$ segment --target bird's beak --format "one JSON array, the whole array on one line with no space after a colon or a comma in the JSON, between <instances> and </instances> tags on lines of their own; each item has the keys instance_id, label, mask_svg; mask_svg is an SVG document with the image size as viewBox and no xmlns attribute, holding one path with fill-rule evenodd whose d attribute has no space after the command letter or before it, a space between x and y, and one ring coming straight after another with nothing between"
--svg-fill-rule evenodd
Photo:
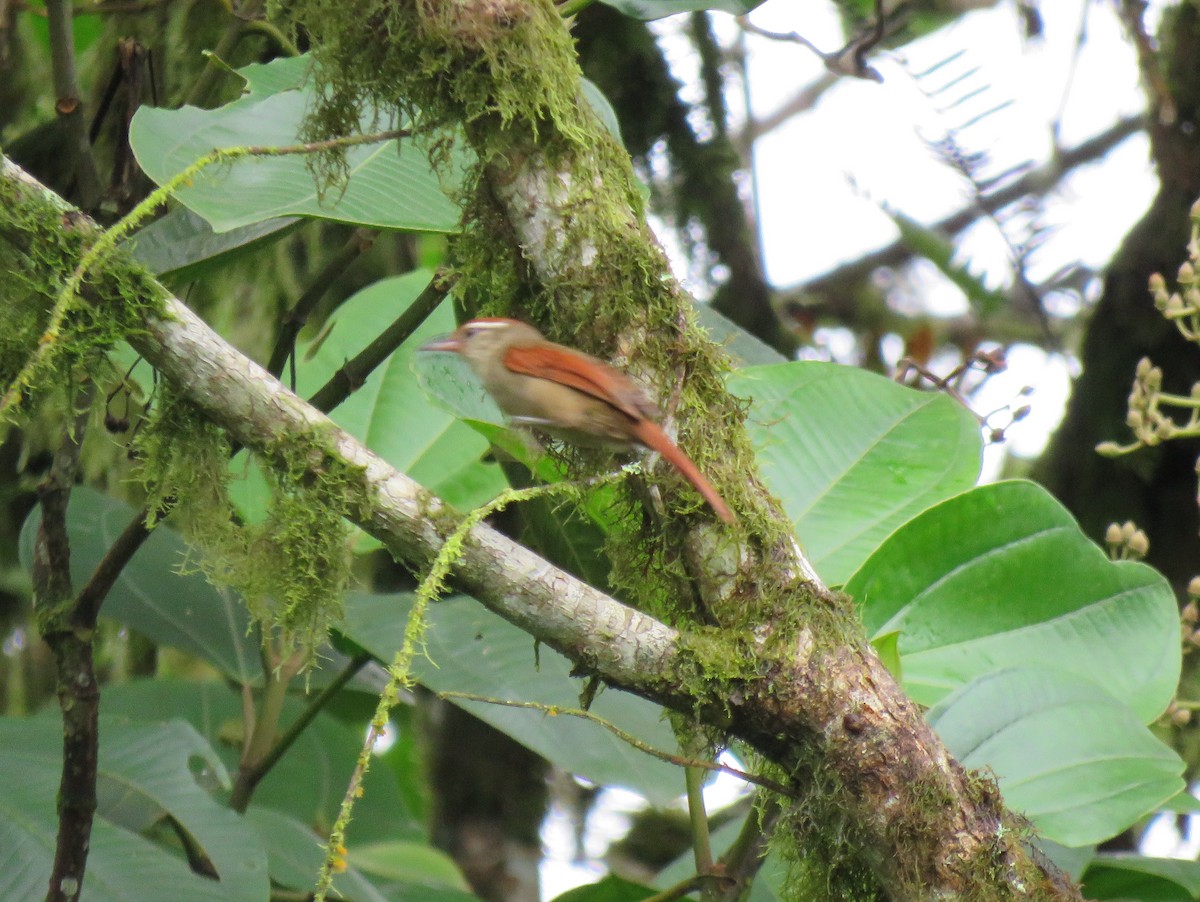
<instances>
[{"instance_id":1,"label":"bird's beak","mask_svg":"<svg viewBox=\"0 0 1200 902\"><path fill-rule=\"evenodd\" d=\"M456 333L437 338L427 343L419 348L420 351L461 352L463 347L463 343L461 337Z\"/></svg>"}]
</instances>

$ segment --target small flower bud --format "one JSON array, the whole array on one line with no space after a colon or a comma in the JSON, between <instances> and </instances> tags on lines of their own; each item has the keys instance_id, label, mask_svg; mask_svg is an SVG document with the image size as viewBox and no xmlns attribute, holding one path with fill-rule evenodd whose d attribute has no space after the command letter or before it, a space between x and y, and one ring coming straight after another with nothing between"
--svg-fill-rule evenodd
<instances>
[{"instance_id":1,"label":"small flower bud","mask_svg":"<svg viewBox=\"0 0 1200 902\"><path fill-rule=\"evenodd\" d=\"M1194 626L1198 619L1200 621L1200 607L1198 607L1194 598L1181 610L1181 619L1183 623Z\"/></svg>"},{"instance_id":2,"label":"small flower bud","mask_svg":"<svg viewBox=\"0 0 1200 902\"><path fill-rule=\"evenodd\" d=\"M1144 423L1144 418L1141 412L1135 409L1131 409L1128 413L1126 419L1126 425L1135 430L1140 429Z\"/></svg>"},{"instance_id":3,"label":"small flower bud","mask_svg":"<svg viewBox=\"0 0 1200 902\"><path fill-rule=\"evenodd\" d=\"M1182 727L1189 723L1191 719L1192 713L1189 709L1183 708L1177 708L1171 715L1171 721L1173 725Z\"/></svg>"},{"instance_id":4,"label":"small flower bud","mask_svg":"<svg viewBox=\"0 0 1200 902\"><path fill-rule=\"evenodd\" d=\"M1137 363L1135 372L1137 379L1144 379L1150 371L1152 366L1152 363L1148 357L1142 357Z\"/></svg>"},{"instance_id":5,"label":"small flower bud","mask_svg":"<svg viewBox=\"0 0 1200 902\"><path fill-rule=\"evenodd\" d=\"M1193 219L1200 219L1200 200L1197 200L1192 206L1190 212L1190 217Z\"/></svg>"},{"instance_id":6,"label":"small flower bud","mask_svg":"<svg viewBox=\"0 0 1200 902\"><path fill-rule=\"evenodd\" d=\"M1128 545L1130 553L1140 559L1145 557L1148 552L1150 545L1148 537L1145 532L1139 529L1134 534L1130 540Z\"/></svg>"},{"instance_id":7,"label":"small flower bud","mask_svg":"<svg viewBox=\"0 0 1200 902\"><path fill-rule=\"evenodd\" d=\"M1194 268L1190 262L1185 261L1179 268L1177 280L1180 284L1185 286L1190 285L1195 278L1195 273Z\"/></svg>"},{"instance_id":8,"label":"small flower bud","mask_svg":"<svg viewBox=\"0 0 1200 902\"><path fill-rule=\"evenodd\" d=\"M1164 308L1164 312L1169 315L1177 315L1184 312L1184 302L1178 293L1173 293L1167 300Z\"/></svg>"},{"instance_id":9,"label":"small flower bud","mask_svg":"<svg viewBox=\"0 0 1200 902\"><path fill-rule=\"evenodd\" d=\"M1190 599L1200 599L1200 576L1196 576L1190 580L1186 591Z\"/></svg>"},{"instance_id":10,"label":"small flower bud","mask_svg":"<svg viewBox=\"0 0 1200 902\"><path fill-rule=\"evenodd\" d=\"M1153 293L1157 293L1158 291L1165 290L1166 286L1165 279L1161 274L1156 272L1150 275L1148 282L1149 290Z\"/></svg>"},{"instance_id":11,"label":"small flower bud","mask_svg":"<svg viewBox=\"0 0 1200 902\"><path fill-rule=\"evenodd\" d=\"M1113 546L1119 545L1123 543L1122 529L1120 525L1114 522L1107 527L1105 534L1105 540L1106 544Z\"/></svg>"}]
</instances>

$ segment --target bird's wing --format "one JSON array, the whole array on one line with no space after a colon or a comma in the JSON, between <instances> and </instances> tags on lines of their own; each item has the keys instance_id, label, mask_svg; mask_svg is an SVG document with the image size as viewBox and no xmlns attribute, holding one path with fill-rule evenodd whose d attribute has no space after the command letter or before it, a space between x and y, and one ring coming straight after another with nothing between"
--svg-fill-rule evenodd
<instances>
[{"instance_id":1,"label":"bird's wing","mask_svg":"<svg viewBox=\"0 0 1200 902\"><path fill-rule=\"evenodd\" d=\"M505 352L503 363L510 371L547 379L566 385L609 404L634 420L658 416L654 406L625 374L594 357L560 346L514 345Z\"/></svg>"}]
</instances>

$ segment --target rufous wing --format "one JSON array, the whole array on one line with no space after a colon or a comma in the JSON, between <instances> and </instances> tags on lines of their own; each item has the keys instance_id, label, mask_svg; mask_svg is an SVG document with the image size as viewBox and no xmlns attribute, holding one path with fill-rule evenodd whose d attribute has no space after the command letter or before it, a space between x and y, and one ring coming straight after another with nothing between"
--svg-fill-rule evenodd
<instances>
[{"instance_id":1,"label":"rufous wing","mask_svg":"<svg viewBox=\"0 0 1200 902\"><path fill-rule=\"evenodd\" d=\"M563 384L610 404L635 421L656 414L653 406L632 381L624 374L598 359L556 344L546 342L537 344L515 345L507 349L503 358L504 366L511 371L546 379Z\"/></svg>"}]
</instances>

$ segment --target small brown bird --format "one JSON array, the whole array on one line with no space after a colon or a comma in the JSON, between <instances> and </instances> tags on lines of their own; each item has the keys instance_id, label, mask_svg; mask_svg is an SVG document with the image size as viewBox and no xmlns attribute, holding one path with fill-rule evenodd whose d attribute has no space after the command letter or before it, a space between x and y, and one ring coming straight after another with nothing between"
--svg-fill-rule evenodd
<instances>
[{"instance_id":1,"label":"small brown bird","mask_svg":"<svg viewBox=\"0 0 1200 902\"><path fill-rule=\"evenodd\" d=\"M581 445L626 449L637 443L659 453L689 481L725 523L733 523L733 514L719 494L685 453L672 442L654 420L659 411L628 376L599 359L548 340L533 326L504 317L470 320L452 334L425 344L420 350L454 352L463 356L496 402L514 424L531 426Z\"/></svg>"}]
</instances>

